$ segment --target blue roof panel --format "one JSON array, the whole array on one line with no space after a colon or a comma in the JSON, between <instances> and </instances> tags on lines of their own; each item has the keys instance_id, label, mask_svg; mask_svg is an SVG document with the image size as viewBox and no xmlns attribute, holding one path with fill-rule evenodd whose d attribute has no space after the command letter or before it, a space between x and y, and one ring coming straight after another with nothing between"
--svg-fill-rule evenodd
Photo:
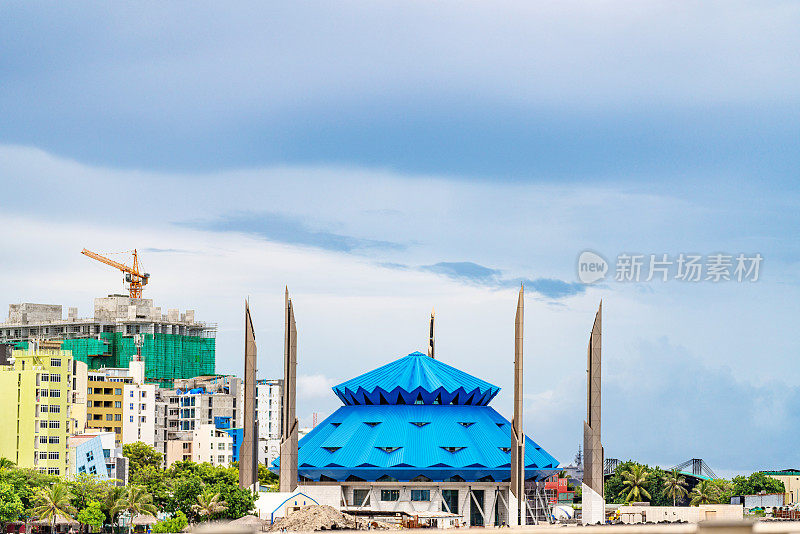
<instances>
[{"instance_id":1,"label":"blue roof panel","mask_svg":"<svg viewBox=\"0 0 800 534\"><path fill-rule=\"evenodd\" d=\"M375 480L386 475L398 480L412 480L421 474L433 480L443 480L458 475L467 480L478 480L487 476L496 481L509 479L510 445L510 424L491 407L462 405L424 405L359 405L342 407L322 422L300 441L299 460L300 465L299 476L314 480L326 479L343 480L352 475L368 480ZM557 467L559 462L526 436L526 476L530 479L550 475ZM371 426L364 423L378 421L378 425ZM331 422L342 422L337 427ZM420 426L412 423L429 423Z\"/></svg>"},{"instance_id":2,"label":"blue roof panel","mask_svg":"<svg viewBox=\"0 0 800 534\"><path fill-rule=\"evenodd\" d=\"M496 396L500 388L419 352L415 352L333 387L333 391L347 405L383 405L402 404L478 405L485 406Z\"/></svg>"}]
</instances>

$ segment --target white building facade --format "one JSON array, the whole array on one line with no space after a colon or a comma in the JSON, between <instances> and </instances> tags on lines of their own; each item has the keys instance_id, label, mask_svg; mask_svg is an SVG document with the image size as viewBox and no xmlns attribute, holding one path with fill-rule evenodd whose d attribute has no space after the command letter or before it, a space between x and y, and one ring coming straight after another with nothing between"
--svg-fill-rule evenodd
<instances>
[{"instance_id":1,"label":"white building facade","mask_svg":"<svg viewBox=\"0 0 800 534\"><path fill-rule=\"evenodd\" d=\"M125 384L123 390L123 415L122 438L123 443L141 442L151 446L156 446L156 394L158 387L154 384L135 384Z\"/></svg>"}]
</instances>

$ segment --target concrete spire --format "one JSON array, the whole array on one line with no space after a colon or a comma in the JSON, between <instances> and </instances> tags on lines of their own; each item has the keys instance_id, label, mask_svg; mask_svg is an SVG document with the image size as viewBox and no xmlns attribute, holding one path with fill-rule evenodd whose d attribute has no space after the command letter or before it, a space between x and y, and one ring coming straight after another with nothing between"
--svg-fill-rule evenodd
<instances>
[{"instance_id":1,"label":"concrete spire","mask_svg":"<svg viewBox=\"0 0 800 534\"><path fill-rule=\"evenodd\" d=\"M428 356L435 359L435 309L432 308L431 317L430 315L429 333Z\"/></svg>"},{"instance_id":2,"label":"concrete spire","mask_svg":"<svg viewBox=\"0 0 800 534\"><path fill-rule=\"evenodd\" d=\"M524 312L524 287L520 286L515 321L514 379L514 411L511 426L511 464L510 489L517 502L516 511L509 510L517 514L513 524L525 525L525 439L522 422L523 418L523 334Z\"/></svg>"},{"instance_id":3,"label":"concrete spire","mask_svg":"<svg viewBox=\"0 0 800 534\"><path fill-rule=\"evenodd\" d=\"M280 450L280 460L279 491L284 492L290 492L295 490L298 484L298 421L296 417L296 376L297 358L296 327L292 304L287 287L285 294L285 332L284 365L283 403L282 420L282 436Z\"/></svg>"},{"instance_id":4,"label":"concrete spire","mask_svg":"<svg viewBox=\"0 0 800 534\"><path fill-rule=\"evenodd\" d=\"M582 488L582 515L584 524L604 523L604 512L605 508L603 471L604 457L601 439L601 368L602 300L596 314L589 341L587 359L587 418L584 424L584 472Z\"/></svg>"},{"instance_id":5,"label":"concrete spire","mask_svg":"<svg viewBox=\"0 0 800 534\"><path fill-rule=\"evenodd\" d=\"M249 303L246 299L245 306L245 348L244 377L244 419L243 438L240 447L239 484L242 489L257 489L258 479L258 455L257 451L258 437L258 426L255 403L256 395L256 381L257 351L253 326L249 308Z\"/></svg>"}]
</instances>

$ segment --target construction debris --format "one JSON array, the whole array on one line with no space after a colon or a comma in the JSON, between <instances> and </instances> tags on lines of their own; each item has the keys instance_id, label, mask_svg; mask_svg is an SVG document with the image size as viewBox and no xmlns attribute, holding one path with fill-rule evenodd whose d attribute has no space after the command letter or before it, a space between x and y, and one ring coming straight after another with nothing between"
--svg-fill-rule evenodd
<instances>
[{"instance_id":1,"label":"construction debris","mask_svg":"<svg viewBox=\"0 0 800 534\"><path fill-rule=\"evenodd\" d=\"M279 519L274 522L270 530L275 531L307 532L325 530L353 530L357 528L355 519L351 516L340 512L328 505L308 505L290 513L287 517Z\"/></svg>"}]
</instances>

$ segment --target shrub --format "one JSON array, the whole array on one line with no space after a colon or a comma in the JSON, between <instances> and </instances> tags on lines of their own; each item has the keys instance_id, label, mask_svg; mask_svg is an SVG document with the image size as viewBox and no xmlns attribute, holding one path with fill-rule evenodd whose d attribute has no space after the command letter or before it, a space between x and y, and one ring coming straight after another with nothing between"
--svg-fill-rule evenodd
<instances>
[{"instance_id":1,"label":"shrub","mask_svg":"<svg viewBox=\"0 0 800 534\"><path fill-rule=\"evenodd\" d=\"M180 533L188 524L187 516L181 511L177 511L175 516L162 521L157 522L154 526L152 530L153 533L157 534Z\"/></svg>"}]
</instances>

